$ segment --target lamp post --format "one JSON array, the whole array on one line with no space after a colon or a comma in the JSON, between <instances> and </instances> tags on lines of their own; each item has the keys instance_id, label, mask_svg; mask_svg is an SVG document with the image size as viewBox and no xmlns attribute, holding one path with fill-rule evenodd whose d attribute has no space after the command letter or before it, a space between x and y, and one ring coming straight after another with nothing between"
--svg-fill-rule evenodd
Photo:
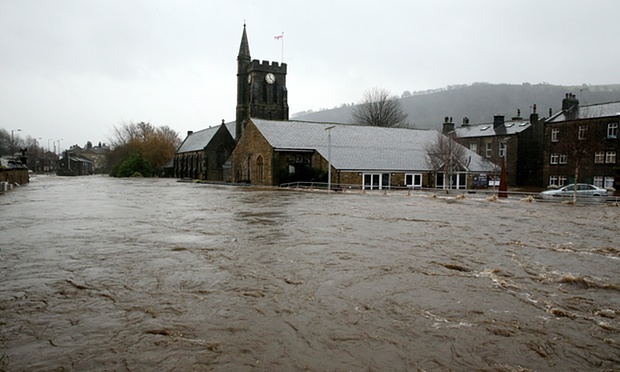
<instances>
[{"instance_id":1,"label":"lamp post","mask_svg":"<svg viewBox=\"0 0 620 372\"><path fill-rule=\"evenodd\" d=\"M14 129L12 130L11 131L11 155L14 160L15 147L14 140L14 132L17 131L21 131L21 129Z\"/></svg>"},{"instance_id":2,"label":"lamp post","mask_svg":"<svg viewBox=\"0 0 620 372\"><path fill-rule=\"evenodd\" d=\"M328 131L328 193L331 189L331 129L335 128L335 125L332 125L324 129Z\"/></svg>"}]
</instances>

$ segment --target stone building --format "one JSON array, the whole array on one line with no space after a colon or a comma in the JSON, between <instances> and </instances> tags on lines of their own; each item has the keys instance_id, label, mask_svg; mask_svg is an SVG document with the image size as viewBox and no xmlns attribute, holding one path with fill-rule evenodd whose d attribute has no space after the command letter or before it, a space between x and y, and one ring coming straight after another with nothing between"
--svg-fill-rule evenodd
<instances>
[{"instance_id":1,"label":"stone building","mask_svg":"<svg viewBox=\"0 0 620 372\"><path fill-rule=\"evenodd\" d=\"M174 177L214 181L224 181L224 164L229 158L232 151L235 146L235 141L233 137L236 125L232 122L227 124L223 123L216 127L212 127L196 132L189 131L187 136L177 150L174 159Z\"/></svg>"},{"instance_id":2,"label":"stone building","mask_svg":"<svg viewBox=\"0 0 620 372\"><path fill-rule=\"evenodd\" d=\"M343 124L267 120L251 118L247 122L245 129L233 152L233 173L235 182L246 182L257 185L276 185L291 181L320 181L321 173L324 177L328 172L328 163L332 168L332 183L356 186L366 189L388 189L392 187L436 187L438 176L442 181L444 175L432 169L428 162L427 147L437 139L437 131L364 126ZM454 188L471 187L474 177L492 172L494 166L485 159L466 149L468 163L456 172L461 180Z\"/></svg>"},{"instance_id":3,"label":"stone building","mask_svg":"<svg viewBox=\"0 0 620 372\"><path fill-rule=\"evenodd\" d=\"M287 99L286 79L287 65L283 63L254 60L251 59L248 39L245 24L243 30L237 61L237 93L236 120L232 123L228 123L216 128L210 128L196 132L188 131L188 135L176 152L173 164L175 177L215 181L232 181L231 163L239 159L229 158L237 141L241 136L250 117L274 120L288 120L289 115Z\"/></svg>"},{"instance_id":4,"label":"stone building","mask_svg":"<svg viewBox=\"0 0 620 372\"><path fill-rule=\"evenodd\" d=\"M498 177L501 165L505 160L507 184L511 186L541 186L543 149L542 144L543 120L539 120L535 105L533 105L529 118L524 119L521 115L520 109L510 120L506 120L504 115L495 115L492 123L470 124L468 118L464 118L462 125L456 128L450 117L445 119L442 132L451 137L472 151L497 165L496 172Z\"/></svg>"},{"instance_id":5,"label":"stone building","mask_svg":"<svg viewBox=\"0 0 620 372\"><path fill-rule=\"evenodd\" d=\"M620 168L617 158L620 148L620 141L618 137L620 121L620 102L614 102L581 106L575 95L568 93L562 101L562 109L546 121L544 125L544 153L543 180L546 187L558 187L575 182L593 184L597 186L616 190L616 195L620 187ZM575 180L576 161L579 161L578 179Z\"/></svg>"},{"instance_id":6,"label":"stone building","mask_svg":"<svg viewBox=\"0 0 620 372\"><path fill-rule=\"evenodd\" d=\"M174 160L174 177L272 186L291 181L327 181L328 165L331 161L332 183L361 186L366 189L383 189L397 186L418 187L441 187L449 181L456 188L464 188L472 185L474 177L491 172L494 166L486 160L467 149L468 164L460 164L447 176L430 167L426 150L429 144L436 140L438 132L407 129L384 128L341 124L314 123L289 120L286 81L287 65L283 63L251 60L246 29L244 25L237 61L237 101L235 122L197 132L190 132L177 151ZM328 147L328 133L333 133L333 145ZM329 148L333 150L330 159Z\"/></svg>"}]
</instances>

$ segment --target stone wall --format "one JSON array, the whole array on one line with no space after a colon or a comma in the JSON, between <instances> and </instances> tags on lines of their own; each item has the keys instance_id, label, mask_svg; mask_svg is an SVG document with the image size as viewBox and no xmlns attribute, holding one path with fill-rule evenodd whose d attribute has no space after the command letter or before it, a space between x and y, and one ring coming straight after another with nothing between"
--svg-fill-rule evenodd
<instances>
[{"instance_id":1,"label":"stone wall","mask_svg":"<svg viewBox=\"0 0 620 372\"><path fill-rule=\"evenodd\" d=\"M21 185L29 182L29 176L28 169L0 169L0 182L7 182L10 184L14 184L16 183Z\"/></svg>"}]
</instances>

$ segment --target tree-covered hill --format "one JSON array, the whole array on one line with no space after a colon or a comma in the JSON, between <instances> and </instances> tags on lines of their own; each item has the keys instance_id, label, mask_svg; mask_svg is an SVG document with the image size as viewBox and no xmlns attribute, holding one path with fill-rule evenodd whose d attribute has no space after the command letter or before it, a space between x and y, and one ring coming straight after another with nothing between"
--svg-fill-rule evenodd
<instances>
[{"instance_id":1,"label":"tree-covered hill","mask_svg":"<svg viewBox=\"0 0 620 372\"><path fill-rule=\"evenodd\" d=\"M503 114L508 118L516 115L519 108L523 117L528 117L531 107L535 104L540 117L548 117L550 108L554 114L560 110L562 101L566 93L572 93L576 95L582 105L620 101L620 84L593 86L589 85L575 86L561 86L546 84L530 84L526 83L519 85L477 83L464 86L455 86L428 92L404 93L400 99L403 109L408 115L408 120L418 129L440 129L445 117L452 117L454 122L458 125L462 123L462 117L468 117L471 124L492 122L494 114ZM292 115L295 120L302 120L328 122L351 122L351 106L345 105L337 108L315 112L307 112Z\"/></svg>"}]
</instances>

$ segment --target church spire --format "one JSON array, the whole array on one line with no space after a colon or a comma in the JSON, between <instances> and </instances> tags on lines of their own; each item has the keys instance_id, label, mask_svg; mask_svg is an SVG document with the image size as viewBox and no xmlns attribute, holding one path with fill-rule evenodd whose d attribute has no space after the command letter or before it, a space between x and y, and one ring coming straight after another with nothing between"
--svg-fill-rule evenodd
<instances>
[{"instance_id":1,"label":"church spire","mask_svg":"<svg viewBox=\"0 0 620 372\"><path fill-rule=\"evenodd\" d=\"M246 30L246 24L244 23L243 33L239 50L239 53L237 59L239 61L250 62L251 59L249 45Z\"/></svg>"}]
</instances>

